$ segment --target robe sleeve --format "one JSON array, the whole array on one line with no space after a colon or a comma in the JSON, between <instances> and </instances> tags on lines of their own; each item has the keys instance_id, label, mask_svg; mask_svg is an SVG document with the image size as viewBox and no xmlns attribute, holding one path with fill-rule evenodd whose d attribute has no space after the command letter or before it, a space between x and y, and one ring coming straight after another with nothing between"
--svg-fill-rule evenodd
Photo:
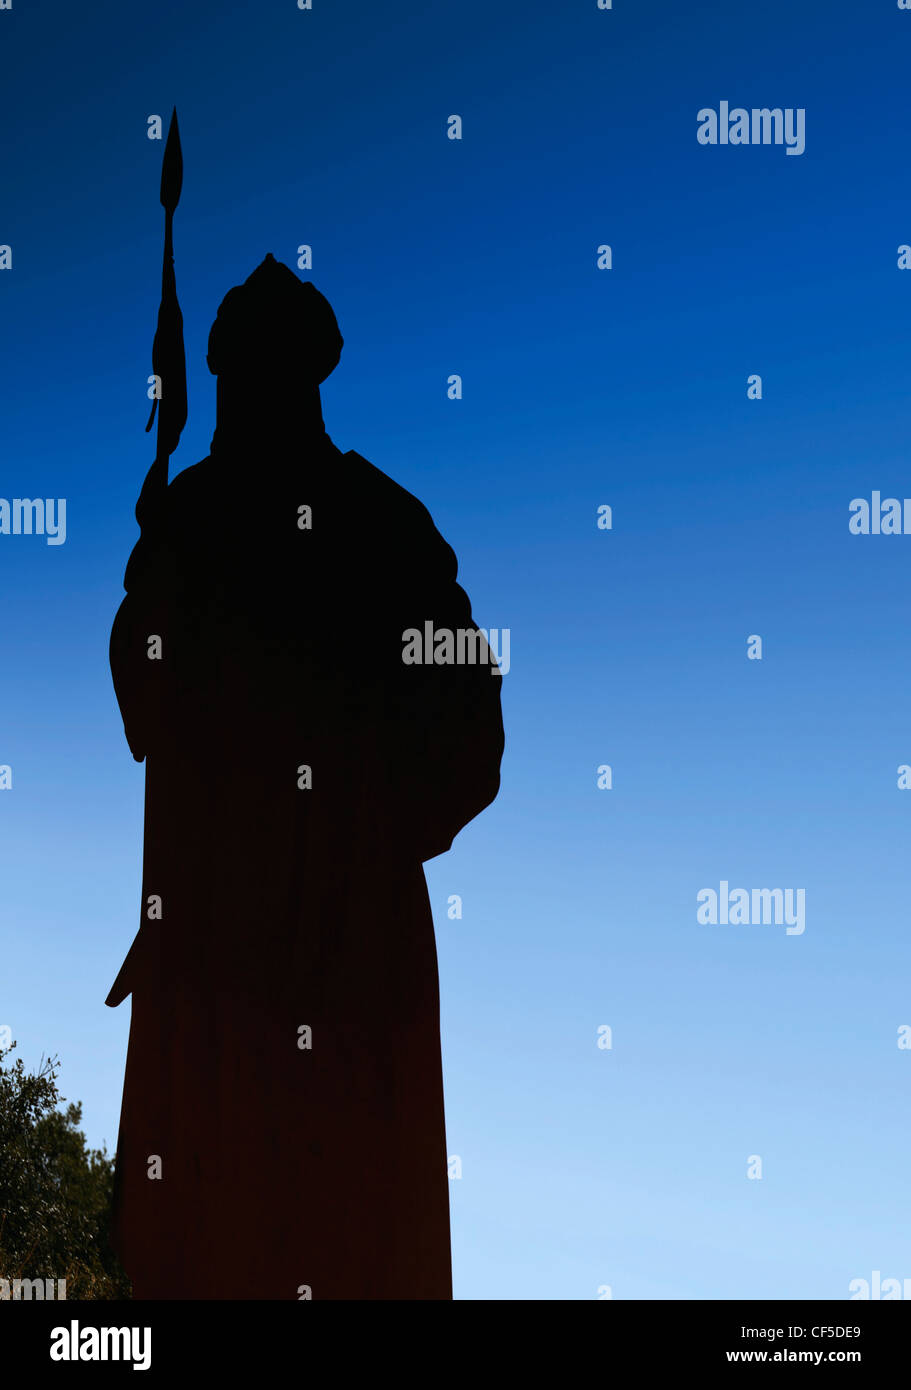
<instances>
[{"instance_id":1,"label":"robe sleeve","mask_svg":"<svg viewBox=\"0 0 911 1390\"><path fill-rule=\"evenodd\" d=\"M386 710L393 732L390 751L395 760L391 784L397 786L405 824L423 862L448 850L459 831L493 801L499 789L504 737L501 709L501 675L483 635L474 623L469 597L457 581L457 558L422 505L408 494L412 507L408 510L407 535L399 534L399 627L389 638L397 643L397 673L394 681L395 707ZM429 621L435 633L451 633L456 644L463 633L464 654L474 654L475 661L427 661L426 625ZM408 630L421 632L421 662L408 664L403 660Z\"/></svg>"},{"instance_id":2,"label":"robe sleeve","mask_svg":"<svg viewBox=\"0 0 911 1390\"><path fill-rule=\"evenodd\" d=\"M187 490L185 482L175 479L169 486L165 510L157 526L140 536L129 558L125 579L126 594L114 619L110 642L110 662L114 686L128 744L136 761L143 761L163 729L167 728L171 710L172 690L164 639L169 617L175 606L179 573L175 558L177 551L174 521L174 504Z\"/></svg>"},{"instance_id":3,"label":"robe sleeve","mask_svg":"<svg viewBox=\"0 0 911 1390\"><path fill-rule=\"evenodd\" d=\"M141 585L124 597L115 617L110 640L110 662L114 686L128 744L135 760L140 763L145 759L163 698L162 681L162 663L154 658L153 639L160 635L161 623L156 619L155 606L145 585Z\"/></svg>"},{"instance_id":4,"label":"robe sleeve","mask_svg":"<svg viewBox=\"0 0 911 1390\"><path fill-rule=\"evenodd\" d=\"M420 860L425 861L449 850L457 833L491 803L498 793L504 740L500 698L502 676L488 658L476 664L406 667L406 673L418 676L412 699L403 701L403 711L411 722L415 777L414 804ZM454 581L437 604L436 630L476 632L467 595ZM478 645L486 654L486 643L481 635Z\"/></svg>"}]
</instances>

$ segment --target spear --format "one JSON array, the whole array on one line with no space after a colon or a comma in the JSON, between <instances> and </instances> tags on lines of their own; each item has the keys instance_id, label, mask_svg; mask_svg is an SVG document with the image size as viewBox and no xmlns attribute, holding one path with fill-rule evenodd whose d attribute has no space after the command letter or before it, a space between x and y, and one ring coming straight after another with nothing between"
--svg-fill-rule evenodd
<instances>
[{"instance_id":1,"label":"spear","mask_svg":"<svg viewBox=\"0 0 911 1390\"><path fill-rule=\"evenodd\" d=\"M165 228L161 299L152 352L153 372L160 387L160 400L155 396L145 432L151 431L157 408L158 418L156 457L146 476L136 507L136 517L142 529L157 520L163 512L168 483L169 458L176 448L187 417L187 388L182 316L177 295L173 251L173 217L181 194L183 167L176 107L172 114L163 156L160 201L165 211Z\"/></svg>"}]
</instances>

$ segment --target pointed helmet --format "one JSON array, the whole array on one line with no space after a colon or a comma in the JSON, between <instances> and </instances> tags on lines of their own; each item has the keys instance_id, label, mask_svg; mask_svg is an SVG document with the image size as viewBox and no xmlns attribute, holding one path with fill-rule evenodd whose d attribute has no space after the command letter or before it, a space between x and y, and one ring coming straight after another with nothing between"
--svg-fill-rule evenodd
<instances>
[{"instance_id":1,"label":"pointed helmet","mask_svg":"<svg viewBox=\"0 0 911 1390\"><path fill-rule=\"evenodd\" d=\"M323 382L338 364L343 342L333 310L324 296L309 282L302 281L287 265L277 262L270 252L244 283L229 290L219 308L209 336L207 362L212 374L226 376L289 375L313 385Z\"/></svg>"}]
</instances>

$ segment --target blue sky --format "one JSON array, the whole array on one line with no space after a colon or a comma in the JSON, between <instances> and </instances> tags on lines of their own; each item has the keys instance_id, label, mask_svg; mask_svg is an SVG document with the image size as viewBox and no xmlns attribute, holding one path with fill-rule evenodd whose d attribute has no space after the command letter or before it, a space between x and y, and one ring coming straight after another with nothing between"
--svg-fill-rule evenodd
<instances>
[{"instance_id":1,"label":"blue sky","mask_svg":"<svg viewBox=\"0 0 911 1390\"><path fill-rule=\"evenodd\" d=\"M909 494L907 352L911 276L897 269L897 247L911 240L905 96L911 19L894 4L769 0L763 7L672 3L406 3L162 3L140 13L104 0L88 8L17 1L0 16L0 243L13 246L13 270L0 273L0 496L67 498L67 543L0 535L0 761L13 767L13 789L0 792L0 1011L27 1062L58 1052L64 1095L82 1100L89 1140L115 1144L129 1016L102 1003L138 924L143 772L126 749L107 666L107 642L136 528L132 508L152 454L145 396L161 274L160 144L146 139L147 116L179 110L186 173L174 238L188 359L190 415L172 472L205 456L214 423L214 380L205 369L205 340L220 299L269 252L293 265L299 243L313 245L312 279L333 305L347 345L322 395L328 431L419 495L456 551L478 624L511 629L502 794L427 871L439 941L449 1150L464 1172L451 1186L457 1298L658 1298L846 1298L852 1278L911 1276L905 1169L911 1058L895 1041L910 1017L907 838L911 796L897 789L897 765L911 761L906 630L910 537L850 536L847 505L857 496ZM733 886L806 888L807 931L697 924L696 893L725 879ZM805 108L807 150L698 145L696 113L719 104ZM237 547L259 522L255 474L237 502ZM463 140L445 138L449 114L463 116ZM763 636L763 660L747 661L748 635ZM749 374L762 374L763 400L747 400ZM450 373L463 376L463 400L446 398ZM449 894L463 896L463 920L447 919ZM613 507L613 530L595 526L600 503ZM601 243L613 247L613 270L595 267ZM597 790L600 764L612 765L613 790ZM762 1180L746 1179L752 1154L763 1158Z\"/></svg>"}]
</instances>

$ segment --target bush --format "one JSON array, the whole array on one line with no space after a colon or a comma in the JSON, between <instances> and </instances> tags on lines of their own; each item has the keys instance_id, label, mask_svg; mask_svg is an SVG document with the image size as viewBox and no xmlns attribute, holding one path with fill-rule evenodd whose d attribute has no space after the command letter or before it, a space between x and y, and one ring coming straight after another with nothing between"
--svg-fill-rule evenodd
<instances>
[{"instance_id":1,"label":"bush","mask_svg":"<svg viewBox=\"0 0 911 1390\"><path fill-rule=\"evenodd\" d=\"M34 1074L27 1073L20 1058L7 1068L4 1061L16 1046L0 1050L0 1279L66 1279L67 1299L114 1299L131 1297L130 1285L111 1248L108 1234L113 1192L114 1163L105 1150L88 1150L80 1128L82 1104L68 1104L63 1110L57 1108L65 1099L57 1092L58 1059L43 1060Z\"/></svg>"}]
</instances>

